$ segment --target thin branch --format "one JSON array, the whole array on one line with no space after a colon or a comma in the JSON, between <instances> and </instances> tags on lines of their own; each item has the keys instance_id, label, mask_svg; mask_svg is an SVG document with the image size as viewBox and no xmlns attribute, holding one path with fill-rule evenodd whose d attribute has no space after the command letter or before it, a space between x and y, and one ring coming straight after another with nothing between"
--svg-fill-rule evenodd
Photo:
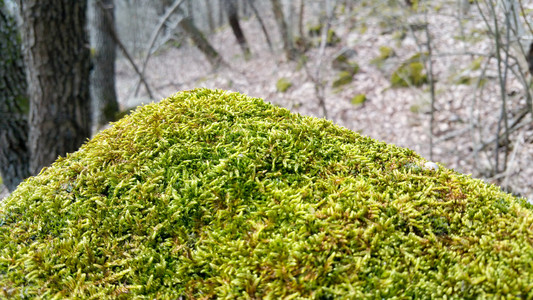
<instances>
[{"instance_id":1,"label":"thin branch","mask_svg":"<svg viewBox=\"0 0 533 300\"><path fill-rule=\"evenodd\" d=\"M115 42L119 47L123 54L130 63L133 68L138 75L139 75L140 79L145 87L150 98L154 98L150 88L144 76L139 70L126 48L123 44L119 38L115 28L112 27L110 31L112 37ZM111 19L111 16L110 16L108 11L104 8L102 3L98 0L98 4L102 10L103 9L104 9L106 18Z\"/></svg>"},{"instance_id":2,"label":"thin branch","mask_svg":"<svg viewBox=\"0 0 533 300\"><path fill-rule=\"evenodd\" d=\"M164 16L160 20L156 28L152 34L150 39L148 49L145 56L143 60L142 69L140 74L140 80L142 80L150 57L152 53L152 49L158 36L167 20L171 17L174 12L179 9L179 6L186 0L180 0L174 2L173 6L169 9L167 11ZM136 84L135 92L135 96L138 94L140 81L139 80Z\"/></svg>"},{"instance_id":3,"label":"thin branch","mask_svg":"<svg viewBox=\"0 0 533 300\"><path fill-rule=\"evenodd\" d=\"M265 25L258 11L253 2L253 0L248 0L248 2L258 21L265 36L270 52L272 53L274 52L273 49L271 41Z\"/></svg>"}]
</instances>

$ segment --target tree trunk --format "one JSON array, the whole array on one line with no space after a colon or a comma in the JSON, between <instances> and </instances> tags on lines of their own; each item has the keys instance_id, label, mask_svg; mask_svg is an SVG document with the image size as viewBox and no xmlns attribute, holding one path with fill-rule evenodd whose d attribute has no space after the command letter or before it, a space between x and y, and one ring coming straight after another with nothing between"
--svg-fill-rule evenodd
<instances>
[{"instance_id":1,"label":"tree trunk","mask_svg":"<svg viewBox=\"0 0 533 300\"><path fill-rule=\"evenodd\" d=\"M237 0L225 0L224 2L226 11L228 16L229 23L246 60L250 58L251 54L249 46L241 28L239 21L238 12L238 4Z\"/></svg>"},{"instance_id":2,"label":"tree trunk","mask_svg":"<svg viewBox=\"0 0 533 300\"><path fill-rule=\"evenodd\" d=\"M211 45L200 30L195 26L191 19L187 16L182 19L178 24L181 29L189 36L195 45L206 57L211 65L216 69L223 63L222 59L218 53Z\"/></svg>"},{"instance_id":3,"label":"tree trunk","mask_svg":"<svg viewBox=\"0 0 533 300\"><path fill-rule=\"evenodd\" d=\"M14 17L10 15L6 8L3 0L0 0L0 50L0 173L2 177L3 183L9 191L13 191L21 181L30 175L28 166L29 162L29 152L27 147L28 131L28 122L29 102L27 94L27 85L21 46L19 41L16 22Z\"/></svg>"},{"instance_id":4,"label":"tree trunk","mask_svg":"<svg viewBox=\"0 0 533 300\"><path fill-rule=\"evenodd\" d=\"M119 111L119 106L117 100L115 85L115 69L116 45L112 35L115 26L114 17L114 0L90 0L93 16L91 26L89 26L91 35L91 43L93 51L92 59L93 67L90 78L90 83L92 110L92 131L96 132L103 126L114 120Z\"/></svg>"},{"instance_id":5,"label":"tree trunk","mask_svg":"<svg viewBox=\"0 0 533 300\"><path fill-rule=\"evenodd\" d=\"M64 155L69 152L75 151L90 135L90 112L89 79L90 55L88 39L85 29L86 21L87 1L79 1L60 0L52 1L29 0L18 0L19 7L23 22L24 59L26 64L30 99L29 133L30 165L30 172L34 174L57 159L58 155Z\"/></svg>"},{"instance_id":6,"label":"tree trunk","mask_svg":"<svg viewBox=\"0 0 533 300\"><path fill-rule=\"evenodd\" d=\"M283 44L283 48L287 59L292 60L296 59L296 53L293 47L292 42L291 36L285 19L280 0L271 0L274 15L280 31Z\"/></svg>"}]
</instances>

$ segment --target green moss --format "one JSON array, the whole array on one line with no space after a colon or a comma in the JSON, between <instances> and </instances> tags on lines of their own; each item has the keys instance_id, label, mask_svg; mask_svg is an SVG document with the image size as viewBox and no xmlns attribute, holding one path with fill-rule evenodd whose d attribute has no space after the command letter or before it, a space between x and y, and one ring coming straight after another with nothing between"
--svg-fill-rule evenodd
<instances>
[{"instance_id":1,"label":"green moss","mask_svg":"<svg viewBox=\"0 0 533 300\"><path fill-rule=\"evenodd\" d=\"M473 71L479 70L484 59L483 57L479 57L472 61L473 62L469 65L469 69Z\"/></svg>"},{"instance_id":2,"label":"green moss","mask_svg":"<svg viewBox=\"0 0 533 300\"><path fill-rule=\"evenodd\" d=\"M316 25L310 26L308 30L308 34L313 37L317 37L320 36L322 28L322 24L318 24Z\"/></svg>"},{"instance_id":3,"label":"green moss","mask_svg":"<svg viewBox=\"0 0 533 300\"><path fill-rule=\"evenodd\" d=\"M394 50L390 47L384 46L380 46L379 49L379 58L384 60L389 58L393 56L394 54Z\"/></svg>"},{"instance_id":4,"label":"green moss","mask_svg":"<svg viewBox=\"0 0 533 300\"><path fill-rule=\"evenodd\" d=\"M302 69L308 61L309 60L307 55L303 54L301 55L299 55L297 64L296 69L296 71L298 71Z\"/></svg>"},{"instance_id":5,"label":"green moss","mask_svg":"<svg viewBox=\"0 0 533 300\"><path fill-rule=\"evenodd\" d=\"M394 51L391 47L385 46L380 46L379 49L379 55L370 61L371 63L380 67L382 66L384 61L391 57L395 55Z\"/></svg>"},{"instance_id":6,"label":"green moss","mask_svg":"<svg viewBox=\"0 0 533 300\"><path fill-rule=\"evenodd\" d=\"M367 99L365 94L359 94L352 97L351 102L352 104L357 105L363 104Z\"/></svg>"},{"instance_id":7,"label":"green moss","mask_svg":"<svg viewBox=\"0 0 533 300\"><path fill-rule=\"evenodd\" d=\"M0 292L3 298L120 299L223 299L242 298L271 299L304 298L310 299L453 298L459 299L516 297L531 298L533 275L532 206L494 187L442 167L432 171L424 167L425 160L411 150L375 141L322 119L300 116L257 99L230 92L199 89L176 94L159 103L144 106L97 135L78 151L58 160L39 174L26 180L0 206Z\"/></svg>"},{"instance_id":8,"label":"green moss","mask_svg":"<svg viewBox=\"0 0 533 300\"><path fill-rule=\"evenodd\" d=\"M470 85L474 79L475 78L473 78L469 76L460 76L460 77L454 80L455 85L456 84L463 85Z\"/></svg>"},{"instance_id":9,"label":"green moss","mask_svg":"<svg viewBox=\"0 0 533 300\"><path fill-rule=\"evenodd\" d=\"M339 71L337 78L333 81L332 86L333 88L337 88L344 85L349 84L353 79L353 75L351 72L345 71L341 71L340 73Z\"/></svg>"},{"instance_id":10,"label":"green moss","mask_svg":"<svg viewBox=\"0 0 533 300\"><path fill-rule=\"evenodd\" d=\"M351 50L346 50L341 53L335 56L335 58L333 59L331 64L333 69L349 72L350 74L355 75L359 70L359 65L354 61L350 60L350 56L351 57L355 56L355 51Z\"/></svg>"},{"instance_id":11,"label":"green moss","mask_svg":"<svg viewBox=\"0 0 533 300\"><path fill-rule=\"evenodd\" d=\"M391 81L392 87L401 87L416 86L420 86L428 82L427 76L424 72L424 65L419 62L410 62L412 63L403 64L396 70L395 70L391 76Z\"/></svg>"},{"instance_id":12,"label":"green moss","mask_svg":"<svg viewBox=\"0 0 533 300\"><path fill-rule=\"evenodd\" d=\"M420 105L414 104L410 106L410 111L414 113L419 113L421 109Z\"/></svg>"},{"instance_id":13,"label":"green moss","mask_svg":"<svg viewBox=\"0 0 533 300\"><path fill-rule=\"evenodd\" d=\"M276 86L277 91L284 93L285 92L292 86L292 83L288 80L290 79L285 78L281 78L277 81Z\"/></svg>"},{"instance_id":14,"label":"green moss","mask_svg":"<svg viewBox=\"0 0 533 300\"><path fill-rule=\"evenodd\" d=\"M327 38L326 43L328 46L333 46L341 42L341 39L337 36L336 32L332 29L329 29L327 34Z\"/></svg>"},{"instance_id":15,"label":"green moss","mask_svg":"<svg viewBox=\"0 0 533 300\"><path fill-rule=\"evenodd\" d=\"M339 43L341 40L333 29L328 29L326 40L326 44L329 46L333 46ZM322 23L314 26L309 27L308 32L311 37L315 37L319 38L317 41L318 44L320 44L321 40L320 38L323 27Z\"/></svg>"}]
</instances>

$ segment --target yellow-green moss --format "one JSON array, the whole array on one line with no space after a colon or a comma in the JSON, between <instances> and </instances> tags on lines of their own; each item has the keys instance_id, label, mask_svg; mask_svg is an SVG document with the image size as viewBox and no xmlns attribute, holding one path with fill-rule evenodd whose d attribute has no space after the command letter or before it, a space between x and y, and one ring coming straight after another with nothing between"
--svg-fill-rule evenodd
<instances>
[{"instance_id":1,"label":"yellow-green moss","mask_svg":"<svg viewBox=\"0 0 533 300\"><path fill-rule=\"evenodd\" d=\"M285 92L292 86L292 82L288 81L290 80L286 78L281 78L277 81L276 86L277 91L284 93Z\"/></svg>"},{"instance_id":2,"label":"yellow-green moss","mask_svg":"<svg viewBox=\"0 0 533 300\"><path fill-rule=\"evenodd\" d=\"M350 102L355 105L359 105L365 103L367 99L365 94L360 94L353 96Z\"/></svg>"},{"instance_id":3,"label":"yellow-green moss","mask_svg":"<svg viewBox=\"0 0 533 300\"><path fill-rule=\"evenodd\" d=\"M396 70L395 70L391 76L391 81L392 87L401 87L416 86L420 86L428 82L427 76L424 72L424 65L420 62L410 62L412 63L403 64Z\"/></svg>"},{"instance_id":4,"label":"yellow-green moss","mask_svg":"<svg viewBox=\"0 0 533 300\"><path fill-rule=\"evenodd\" d=\"M269 104L260 99L218 90L199 89L177 93L159 103L141 107L89 141L78 151L58 160L39 175L26 180L0 206L0 294L2 298L56 299L285 299L290 298L323 299L442 298L461 299L517 297L525 299L533 297L533 241L531 234L533 211L529 204L482 182L441 167L436 170L426 168L424 159L411 150L375 141L322 119L301 116Z\"/></svg>"},{"instance_id":5,"label":"yellow-green moss","mask_svg":"<svg viewBox=\"0 0 533 300\"><path fill-rule=\"evenodd\" d=\"M380 67L382 66L384 61L391 57L395 55L394 51L391 47L385 46L380 46L379 49L379 55L370 61L371 63Z\"/></svg>"},{"instance_id":6,"label":"yellow-green moss","mask_svg":"<svg viewBox=\"0 0 533 300\"><path fill-rule=\"evenodd\" d=\"M345 71L341 71L340 73L339 71L337 78L333 81L332 86L333 88L337 88L344 85L348 84L353 81L353 76L352 72Z\"/></svg>"}]
</instances>

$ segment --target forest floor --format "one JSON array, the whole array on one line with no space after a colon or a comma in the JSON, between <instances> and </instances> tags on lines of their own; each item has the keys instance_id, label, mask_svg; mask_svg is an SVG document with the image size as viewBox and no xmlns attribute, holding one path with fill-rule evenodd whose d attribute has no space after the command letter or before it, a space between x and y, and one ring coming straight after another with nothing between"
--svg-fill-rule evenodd
<instances>
[{"instance_id":1,"label":"forest floor","mask_svg":"<svg viewBox=\"0 0 533 300\"><path fill-rule=\"evenodd\" d=\"M443 9L437 14L429 16L429 31L432 37L433 73L436 79L435 89L433 143L431 152L429 129L431 114L430 85L418 87L392 88L390 80L391 70L413 55L425 50L420 45L425 38L424 32L409 33L398 39L395 24L383 25L383 19L370 17L363 22L346 13L331 23L341 42L321 52L318 46L306 52L308 72L299 62L286 61L280 48L270 52L260 27L255 17L241 23L254 56L246 62L229 27L224 28L209 37L210 41L231 67L213 70L201 52L187 44L179 48L169 48L159 52L149 63L147 76L158 98L164 98L178 91L204 87L236 91L260 98L302 114L319 117L324 117L315 92L315 84L308 74L315 76L320 69L319 82L325 83L325 95L328 119L340 125L378 140L414 150L426 158L458 171L500 186L520 196L533 200L533 127L530 114L519 122L520 129L510 135L506 171L494 173L495 159L493 145L487 142L494 138L501 113L501 97L496 64L488 62L483 53L489 53L494 47L491 39L479 34L485 26L480 15L474 12L461 22L456 21L456 11ZM337 88L331 87L339 72L330 64L337 53L346 49L353 49L357 54L353 59L361 68L350 83ZM131 93L137 77L124 60L118 65L117 84L122 106L127 107L149 101L145 94L134 98ZM507 82L507 115L510 121L517 119L526 104L525 94L519 81L511 76ZM394 55L378 67L372 60L379 56L381 46L392 47ZM267 14L265 20L276 45L280 45L273 17ZM293 85L284 93L277 91L276 84L280 78L287 78ZM362 104L351 104L351 98L362 93L368 100ZM476 82L482 74L486 75L479 88ZM505 158L501 153L498 158L500 167ZM460 32L466 32L467 39L459 37ZM487 66L481 70L476 64ZM473 80L465 82L465 78Z\"/></svg>"},{"instance_id":2,"label":"forest floor","mask_svg":"<svg viewBox=\"0 0 533 300\"><path fill-rule=\"evenodd\" d=\"M533 124L529 115L519 122L520 129L513 132L509 138L508 158L506 171L494 173L496 157L490 140L495 136L501 108L501 93L499 87L496 64L488 62L484 54L494 50L492 41L480 34L485 26L480 15L471 10L470 15L458 23L454 9L443 7L438 14L429 16L429 31L431 35L433 73L436 79L435 88L433 145L430 144L431 99L429 84L420 87L392 88L390 80L392 71L415 54L424 52L425 32L408 32L398 37L398 24L384 22L383 18L370 15L366 18L354 17L364 15L365 11L342 14L332 22L332 28L340 39L340 43L326 47L322 53L317 45L306 52L307 62L287 61L283 55L273 16L265 13L264 20L276 47L270 52L258 22L253 17L241 23L252 52L252 58L245 61L230 28L225 26L208 38L230 66L213 70L201 52L187 42L178 48L168 47L155 53L148 64L146 76L157 99L150 99L142 89L138 97L133 94L138 77L125 59L118 60L116 77L119 100L123 109L159 100L179 91L202 87L230 90L261 98L304 115L324 117L311 75L323 84L328 118L335 123L380 141L412 149L427 159L437 162L446 167L501 186L517 195L533 200ZM332 66L332 60L340 51L351 49L357 53L353 59L361 68L351 82L338 88L333 88L332 83L340 74ZM525 94L519 81L513 77L507 80L507 112L509 120L515 120L526 105ZM382 45L393 49L393 55L378 66L373 60L379 57ZM276 84L280 78L286 78L293 84L285 93L277 91ZM351 98L364 93L367 100L362 104L353 104ZM475 84L483 73L482 88ZM505 159L504 155L498 155L500 166ZM487 68L477 69L474 64L481 64ZM473 79L467 83L458 79ZM468 38L460 37L463 32Z\"/></svg>"}]
</instances>

